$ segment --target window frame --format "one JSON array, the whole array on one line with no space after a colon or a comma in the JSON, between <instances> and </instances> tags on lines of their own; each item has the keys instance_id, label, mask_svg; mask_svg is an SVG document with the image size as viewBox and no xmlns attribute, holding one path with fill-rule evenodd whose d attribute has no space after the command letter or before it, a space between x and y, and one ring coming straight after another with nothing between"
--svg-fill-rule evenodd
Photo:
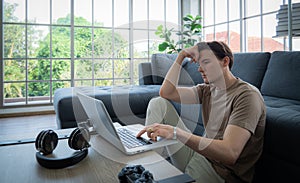
<instances>
[{"instance_id":1,"label":"window frame","mask_svg":"<svg viewBox=\"0 0 300 183\"><path fill-rule=\"evenodd\" d=\"M76 81L84 81L85 79L76 79L75 76L75 64L74 64L76 60L83 60L87 58L75 58L75 52L74 48L75 42L74 35L76 27L82 27L74 24L75 3L74 0L70 0L70 14L71 20L70 25L59 25L55 24L52 20L52 9L53 5L52 0L49 0L50 15L50 19L49 23L29 23L27 19L28 15L28 0L24 0L25 4L25 22L14 22L4 22L4 16L1 12L0 19L0 27L2 31L0 31L0 35L1 39L0 46L1 51L0 53L0 57L2 65L0 71L1 76L0 83L0 109L3 108L36 106L53 105L54 90L52 92L53 83L61 81L66 82L70 82L70 87L76 86ZM41 25L49 27L50 41L50 56L46 58L50 63L50 69L54 61L59 59L70 60L71 64L70 67L70 79L63 80L59 79L54 81L52 77L52 70L50 73L50 80L42 80L42 82L49 82L49 96L44 96L49 98L46 102L38 103L30 103L29 99L28 90L28 84L33 81L29 81L28 76L28 68L27 66L30 59L34 59L38 60L40 58L29 58L27 54L28 54L28 48L26 45L26 56L22 59L26 60L26 79L19 82L25 83L26 94L25 95L25 102L22 102L22 104L13 104L5 103L4 92L4 87L6 82L4 78L4 70L5 60L9 59L11 58L4 58L4 35L3 31L5 25L10 25L8 24L25 25L25 34L27 34L27 27L33 25ZM149 62L151 58L150 51L150 42L149 38L151 32L155 31L155 29L150 29L149 26L149 6L149 0L145 0L147 3L147 20L148 24L147 28L134 28L130 22L134 21L133 20L133 4L134 0L128 0L129 11L128 20L129 24L128 28L119 28L115 27L114 23L114 19L115 9L114 4L116 0L112 0L112 23L111 27L99 27L94 25L94 18L95 16L94 11L92 14L92 25L88 26L82 26L85 28L90 27L92 31L92 44L94 41L93 32L95 28L106 28L111 29L112 33L112 50L114 50L114 34L117 29L119 30L123 29L129 31L129 42L128 40L129 58L115 58L114 56L111 58L94 58L94 55L88 58L89 59L93 61L110 59L114 63L114 61L123 60L129 60L129 77L123 78L116 78L114 72L114 66L112 68L112 81L113 85L120 79L125 79L129 80L129 84L134 84L138 82L138 78L135 77L134 69L135 65L135 61L142 61ZM70 28L70 58L54 58L52 55L52 29L56 26L64 26ZM148 46L147 57L143 58L135 58L134 55L133 44L131 44L133 40L133 31L140 30L147 31L148 39L147 44ZM180 19L181 15L180 11L182 0L177 0L178 6L178 26L181 21ZM164 16L163 18L164 26L166 26L166 13L167 9L166 5L167 0L164 0L163 5L164 3ZM94 86L96 81L100 79L95 77L93 71L91 79L87 79L92 82L92 86ZM27 44L29 36L25 35L25 44ZM2 0L0 5L4 10L4 0ZM92 1L92 11L95 9L94 4L94 0L90 0ZM10 60L16 60L19 58L13 58ZM92 46L92 50L95 48ZM7 81L10 83L12 81Z\"/></svg>"},{"instance_id":2,"label":"window frame","mask_svg":"<svg viewBox=\"0 0 300 183\"><path fill-rule=\"evenodd\" d=\"M227 21L223 22L216 23L216 0L201 0L201 14L205 19L205 2L208 1L212 1L213 5L213 24L205 22L204 18L203 25L203 36L205 41L205 33L207 28L213 29L213 40L216 40L216 27L221 25L225 25L226 23L227 29L227 36L229 47L230 45L230 31L229 26L230 24L235 22L239 22L240 26L240 51L238 52L248 52L248 41L247 22L250 18L250 20L253 18L259 17L260 21L260 30L261 28L260 37L260 44L261 46L260 51L264 51L264 27L264 17L271 14L276 14L278 10L263 12L263 0L260 0L260 7L259 14L251 15L252 16L247 16L246 7L245 7L247 0L239 0L239 18L230 20L230 12L229 14L230 8L230 0L226 0L227 7L226 11L228 12L227 15ZM282 39L283 46L283 50L286 50L286 37L283 37L278 39ZM285 0L282 0L282 4L286 4ZM206 11L210 11L212 10L208 10Z\"/></svg>"}]
</instances>

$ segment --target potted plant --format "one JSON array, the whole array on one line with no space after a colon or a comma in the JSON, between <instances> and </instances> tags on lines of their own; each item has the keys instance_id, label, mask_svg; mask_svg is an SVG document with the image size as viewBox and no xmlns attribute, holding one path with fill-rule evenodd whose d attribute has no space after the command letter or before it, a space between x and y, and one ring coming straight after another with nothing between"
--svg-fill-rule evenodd
<instances>
[{"instance_id":1,"label":"potted plant","mask_svg":"<svg viewBox=\"0 0 300 183\"><path fill-rule=\"evenodd\" d=\"M186 48L192 46L196 43L197 43L199 39L201 36L202 28L201 21L202 17L198 15L197 14L194 18L192 15L189 14L183 17L183 30L176 32L176 35L180 36L182 38L176 42L170 38L173 32L173 28L169 30L166 28L164 29L162 25L158 26L156 31L155 34L161 38L165 39L164 40L163 42L159 44L158 49L158 50L162 52L166 51L168 53L176 53L181 52L182 48Z\"/></svg>"}]
</instances>

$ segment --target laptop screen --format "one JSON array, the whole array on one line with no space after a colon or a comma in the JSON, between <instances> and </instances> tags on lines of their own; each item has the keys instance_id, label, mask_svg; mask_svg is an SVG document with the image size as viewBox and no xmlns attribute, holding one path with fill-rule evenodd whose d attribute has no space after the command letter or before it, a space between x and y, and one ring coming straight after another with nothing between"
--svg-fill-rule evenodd
<instances>
[{"instance_id":1,"label":"laptop screen","mask_svg":"<svg viewBox=\"0 0 300 183\"><path fill-rule=\"evenodd\" d=\"M113 125L113 123L102 101L88 96L80 93L76 93L89 119L97 133L106 139L110 141L111 140L115 140L119 141L119 138Z\"/></svg>"}]
</instances>

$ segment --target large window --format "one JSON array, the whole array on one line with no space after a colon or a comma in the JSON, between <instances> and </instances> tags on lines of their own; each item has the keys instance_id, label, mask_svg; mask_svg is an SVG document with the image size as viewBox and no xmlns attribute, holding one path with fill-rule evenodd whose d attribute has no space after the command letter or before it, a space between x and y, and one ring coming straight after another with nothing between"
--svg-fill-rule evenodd
<instances>
[{"instance_id":1,"label":"large window","mask_svg":"<svg viewBox=\"0 0 300 183\"><path fill-rule=\"evenodd\" d=\"M158 25L170 26L178 28L178 16L180 0L2 0L1 5L3 12L1 16L1 51L1 67L0 72L1 76L0 107L10 106L51 104L53 99L54 91L59 88L77 86L121 85L138 84L138 63L149 61L152 53L156 52L160 39L154 34Z\"/></svg>"},{"instance_id":2,"label":"large window","mask_svg":"<svg viewBox=\"0 0 300 183\"><path fill-rule=\"evenodd\" d=\"M234 52L256 52L265 51L272 52L278 50L289 50L288 45L288 39L284 37L276 37L276 28L277 22L276 15L281 5L288 2L284 0L202 0L202 11L204 30L203 39L207 41L216 40L224 41L231 47ZM300 44L299 39L293 39L293 50L300 50ZM300 2L298 0L293 0L292 3Z\"/></svg>"}]
</instances>

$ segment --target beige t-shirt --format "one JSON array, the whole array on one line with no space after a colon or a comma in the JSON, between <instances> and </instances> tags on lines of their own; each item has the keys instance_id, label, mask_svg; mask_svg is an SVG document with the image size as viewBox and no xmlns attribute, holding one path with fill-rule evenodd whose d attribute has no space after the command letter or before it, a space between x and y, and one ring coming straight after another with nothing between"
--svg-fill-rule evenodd
<instances>
[{"instance_id":1,"label":"beige t-shirt","mask_svg":"<svg viewBox=\"0 0 300 183\"><path fill-rule=\"evenodd\" d=\"M251 137L245 146L239 158L233 166L229 166L209 159L217 173L227 181L225 182L251 182L254 174L254 166L262 153L264 132L265 127L266 111L264 101L259 91L253 86L239 79L235 83L226 90L218 90L214 87L204 84L200 84L195 87L197 90L199 97L200 103L202 103L202 113L203 123L205 127L205 133L206 137L214 139L222 139L226 128L228 124L235 125L247 129L251 133Z\"/></svg>"}]
</instances>

